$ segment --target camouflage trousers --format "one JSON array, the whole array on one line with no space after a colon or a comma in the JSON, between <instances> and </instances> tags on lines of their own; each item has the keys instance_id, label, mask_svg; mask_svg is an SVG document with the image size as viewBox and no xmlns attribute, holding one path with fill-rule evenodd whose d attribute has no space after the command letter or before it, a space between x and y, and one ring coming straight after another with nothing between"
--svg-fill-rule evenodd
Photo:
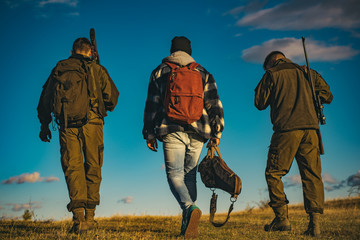
<instances>
[{"instance_id":1,"label":"camouflage trousers","mask_svg":"<svg viewBox=\"0 0 360 240\"><path fill-rule=\"evenodd\" d=\"M87 124L79 128L74 128L60 129L59 131L61 158L61 162L67 185L70 199L70 203L67 205L67 209L71 211L76 208L82 207L95 208L100 202L100 196L99 191L102 178L101 175L101 169L103 162L103 152L104 148L103 141L103 120L94 113L91 113Z\"/></svg>"},{"instance_id":2,"label":"camouflage trousers","mask_svg":"<svg viewBox=\"0 0 360 240\"><path fill-rule=\"evenodd\" d=\"M300 172L304 201L304 206L307 213L315 212L316 213L322 213L324 206L324 187L321 176L321 162L320 158L318 136L316 130L310 129L304 130L296 130L285 132L274 133L272 137L268 155L267 165L265 173L270 199L269 205L273 208L281 207L289 202L284 192L284 185L281 178L286 175L289 171L295 157Z\"/></svg>"}]
</instances>

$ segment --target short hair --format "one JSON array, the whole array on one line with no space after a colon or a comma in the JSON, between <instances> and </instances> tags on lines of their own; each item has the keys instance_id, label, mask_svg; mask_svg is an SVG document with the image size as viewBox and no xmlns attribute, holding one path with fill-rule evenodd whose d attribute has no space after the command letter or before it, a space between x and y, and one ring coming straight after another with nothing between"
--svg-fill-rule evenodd
<instances>
[{"instance_id":1,"label":"short hair","mask_svg":"<svg viewBox=\"0 0 360 240\"><path fill-rule=\"evenodd\" d=\"M279 51L273 51L271 52L267 55L263 64L263 69L266 70L266 67L270 61L271 61L273 57L279 54L283 55L285 58L285 54Z\"/></svg>"},{"instance_id":2,"label":"short hair","mask_svg":"<svg viewBox=\"0 0 360 240\"><path fill-rule=\"evenodd\" d=\"M73 51L75 54L78 50L80 52L87 51L91 50L91 44L89 40L87 38L83 37L81 38L79 38L74 41L73 46Z\"/></svg>"}]
</instances>

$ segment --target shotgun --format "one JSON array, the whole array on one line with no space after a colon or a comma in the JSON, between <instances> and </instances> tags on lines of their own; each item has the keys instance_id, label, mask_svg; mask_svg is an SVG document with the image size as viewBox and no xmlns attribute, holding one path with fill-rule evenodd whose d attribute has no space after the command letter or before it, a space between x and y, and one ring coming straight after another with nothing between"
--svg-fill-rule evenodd
<instances>
[{"instance_id":1,"label":"shotgun","mask_svg":"<svg viewBox=\"0 0 360 240\"><path fill-rule=\"evenodd\" d=\"M323 113L323 106L321 102L320 96L317 94L316 93L315 89L315 85L311 77L311 74L308 60L307 53L305 45L305 39L306 38L302 37L302 40L305 57L307 69L307 73L308 79L312 92L313 99L317 116L318 119L321 125L324 125L325 123L325 117ZM321 135L320 128L317 132L319 140L319 146L320 154L323 155L324 153L324 149Z\"/></svg>"}]
</instances>

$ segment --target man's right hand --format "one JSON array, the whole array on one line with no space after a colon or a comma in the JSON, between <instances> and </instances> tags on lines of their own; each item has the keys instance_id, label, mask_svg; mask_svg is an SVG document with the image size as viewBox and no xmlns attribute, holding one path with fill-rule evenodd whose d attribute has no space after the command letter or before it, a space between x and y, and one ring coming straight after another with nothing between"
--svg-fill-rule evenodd
<instances>
[{"instance_id":1,"label":"man's right hand","mask_svg":"<svg viewBox=\"0 0 360 240\"><path fill-rule=\"evenodd\" d=\"M211 138L208 142L206 147L208 148L212 145L214 145L218 146L220 143L220 139L216 138Z\"/></svg>"},{"instance_id":2,"label":"man's right hand","mask_svg":"<svg viewBox=\"0 0 360 240\"><path fill-rule=\"evenodd\" d=\"M51 132L48 125L41 125L41 130L39 136L41 140L41 141L46 142L50 142L50 141L52 137Z\"/></svg>"},{"instance_id":3,"label":"man's right hand","mask_svg":"<svg viewBox=\"0 0 360 240\"><path fill-rule=\"evenodd\" d=\"M153 151L156 152L157 152L157 150L158 146L157 141L155 137L154 139L146 140L148 148Z\"/></svg>"}]
</instances>

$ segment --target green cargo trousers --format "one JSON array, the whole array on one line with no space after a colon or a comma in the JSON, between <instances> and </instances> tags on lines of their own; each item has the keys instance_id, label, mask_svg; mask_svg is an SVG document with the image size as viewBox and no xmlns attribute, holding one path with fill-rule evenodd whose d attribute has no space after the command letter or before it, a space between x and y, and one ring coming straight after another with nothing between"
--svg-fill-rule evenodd
<instances>
[{"instance_id":1,"label":"green cargo trousers","mask_svg":"<svg viewBox=\"0 0 360 240\"><path fill-rule=\"evenodd\" d=\"M104 147L103 142L103 120L91 111L88 123L82 127L78 128L74 128L60 129L59 131L61 158L61 162L67 185L70 199L70 202L67 206L68 212L80 207L87 208L95 208L100 202L100 197L99 193L100 185L102 179L101 174L101 169L103 161L103 151Z\"/></svg>"},{"instance_id":2,"label":"green cargo trousers","mask_svg":"<svg viewBox=\"0 0 360 240\"><path fill-rule=\"evenodd\" d=\"M269 205L273 208L281 207L289 202L284 192L284 186L281 179L288 173L292 164L294 156L297 162L301 178L304 201L304 206L307 213L323 213L324 203L324 187L321 176L321 163L319 151L319 145L317 131L313 129L306 129L304 130L296 130L285 132L274 133L272 137L268 155L267 165L265 173L266 179L268 186L270 201Z\"/></svg>"}]
</instances>

